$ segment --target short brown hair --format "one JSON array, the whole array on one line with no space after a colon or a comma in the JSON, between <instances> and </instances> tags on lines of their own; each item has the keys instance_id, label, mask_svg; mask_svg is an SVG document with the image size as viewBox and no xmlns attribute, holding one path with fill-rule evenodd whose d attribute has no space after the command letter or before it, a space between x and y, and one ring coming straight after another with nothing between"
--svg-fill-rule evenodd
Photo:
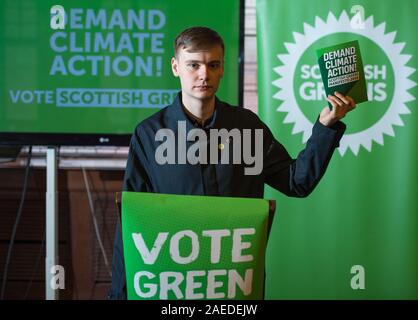
<instances>
[{"instance_id":1,"label":"short brown hair","mask_svg":"<svg viewBox=\"0 0 418 320\"><path fill-rule=\"evenodd\" d=\"M179 50L182 49L186 49L190 52L204 51L218 45L222 46L223 54L225 51L224 42L220 35L215 31L207 27L196 26L186 29L179 34L176 38L174 42L174 52L176 57Z\"/></svg>"}]
</instances>

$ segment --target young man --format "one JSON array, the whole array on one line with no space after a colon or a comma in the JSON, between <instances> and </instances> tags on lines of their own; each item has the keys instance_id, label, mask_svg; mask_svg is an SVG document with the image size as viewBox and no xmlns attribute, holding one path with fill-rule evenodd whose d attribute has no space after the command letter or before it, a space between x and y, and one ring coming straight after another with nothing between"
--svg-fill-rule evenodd
<instances>
[{"instance_id":1,"label":"young man","mask_svg":"<svg viewBox=\"0 0 418 320\"><path fill-rule=\"evenodd\" d=\"M286 150L274 137L266 125L252 112L246 109L231 106L217 99L215 95L224 72L224 44L222 38L214 31L205 27L194 27L185 30L176 38L174 43L175 55L171 62L173 74L180 79L181 90L173 103L139 124L132 137L124 181L123 190L130 191L175 194L263 198L265 182L284 194L294 197L305 197L311 193L323 175L331 157L345 130L345 125L339 120L356 107L352 98L337 93L327 98L333 107L332 112L326 106L320 114L305 148L296 159L292 159ZM121 231L118 223L115 239L112 273L112 286L108 297L112 299L126 299L126 284ZM211 154L206 158L202 156L197 164L186 157L187 150L193 142L186 139L193 130L209 134L198 152ZM164 158L159 149L165 136L169 142L170 134L161 134L162 130L168 130L173 133L172 146L175 156L171 162ZM254 155L254 167L249 168L249 161L236 161L231 152L238 150L244 154L247 146ZM235 134L232 143L229 135L213 136L209 135L210 130L225 130ZM218 161L224 152L231 153L228 163ZM246 140L245 131L262 133ZM179 139L185 139L183 150L179 145ZM261 158L261 165L256 163L257 157ZM234 147L241 142L240 149Z\"/></svg>"}]
</instances>

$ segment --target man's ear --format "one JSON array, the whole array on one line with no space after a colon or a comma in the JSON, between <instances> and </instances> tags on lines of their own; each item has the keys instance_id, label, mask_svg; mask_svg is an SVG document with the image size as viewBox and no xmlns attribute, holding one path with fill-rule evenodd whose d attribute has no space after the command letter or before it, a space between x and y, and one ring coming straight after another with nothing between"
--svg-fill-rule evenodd
<instances>
[{"instance_id":1,"label":"man's ear","mask_svg":"<svg viewBox=\"0 0 418 320\"><path fill-rule=\"evenodd\" d=\"M178 69L178 62L176 58L174 56L171 60L172 71L174 76L177 77L179 76Z\"/></svg>"}]
</instances>

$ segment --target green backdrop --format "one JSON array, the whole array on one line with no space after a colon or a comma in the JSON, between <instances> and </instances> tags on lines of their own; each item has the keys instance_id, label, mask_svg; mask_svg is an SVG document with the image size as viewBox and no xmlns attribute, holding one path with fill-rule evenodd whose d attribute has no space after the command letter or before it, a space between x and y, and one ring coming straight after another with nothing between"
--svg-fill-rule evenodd
<instances>
[{"instance_id":1,"label":"green backdrop","mask_svg":"<svg viewBox=\"0 0 418 320\"><path fill-rule=\"evenodd\" d=\"M277 199L277 212L267 250L267 299L418 299L418 199L416 195L418 191L418 133L416 93L416 73L418 44L416 38L418 3L414 1L321 1L317 0L279 1L257 0L259 114L295 158L311 133L312 125L326 102L323 96L319 71L316 66L315 49L358 39L362 54L370 101L358 105L357 109L346 117L347 131L332 159L328 170L315 191L306 199L288 198L267 187L265 197Z\"/></svg>"}]
</instances>

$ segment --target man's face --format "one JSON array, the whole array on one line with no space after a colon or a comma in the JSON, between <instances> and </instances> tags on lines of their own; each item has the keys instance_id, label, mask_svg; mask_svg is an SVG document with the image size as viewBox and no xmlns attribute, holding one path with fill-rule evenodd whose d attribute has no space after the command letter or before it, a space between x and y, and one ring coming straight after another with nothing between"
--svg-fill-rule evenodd
<instances>
[{"instance_id":1,"label":"man's face","mask_svg":"<svg viewBox=\"0 0 418 320\"><path fill-rule=\"evenodd\" d=\"M187 49L180 49L177 54L177 58L172 58L171 62L173 74L180 79L183 97L183 99L190 99L205 100L213 98L218 88L219 84L224 72L223 59L223 51L221 46L215 46L205 51L193 52L188 52Z\"/></svg>"}]
</instances>

